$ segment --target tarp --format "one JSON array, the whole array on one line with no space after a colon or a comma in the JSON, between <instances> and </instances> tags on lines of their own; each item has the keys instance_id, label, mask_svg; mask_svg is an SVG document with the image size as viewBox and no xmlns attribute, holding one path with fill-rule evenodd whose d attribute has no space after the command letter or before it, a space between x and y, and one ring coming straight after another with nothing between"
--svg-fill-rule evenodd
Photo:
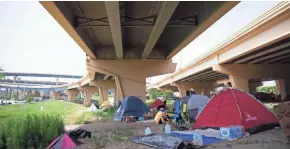
<instances>
[{"instance_id":1,"label":"tarp","mask_svg":"<svg viewBox=\"0 0 290 149\"><path fill-rule=\"evenodd\" d=\"M232 89L228 88L228 89L223 90L211 99L205 107L199 114L194 125L195 129L199 128L212 127L219 128L217 127L237 126L235 125L242 126L246 129L250 129L259 126L269 124L280 124L274 114L270 111L260 102L252 96L242 91L236 89Z\"/></svg>"},{"instance_id":2,"label":"tarp","mask_svg":"<svg viewBox=\"0 0 290 149\"><path fill-rule=\"evenodd\" d=\"M62 135L57 138L51 143L49 145L47 148L50 149L71 149L77 147L76 143L66 134L64 134Z\"/></svg>"},{"instance_id":3,"label":"tarp","mask_svg":"<svg viewBox=\"0 0 290 149\"><path fill-rule=\"evenodd\" d=\"M119 121L123 119L121 118L124 116L130 116L143 117L143 114L148 113L149 113L149 109L146 104L144 104L142 100L134 96L129 96L125 98L121 101L121 103L117 111L116 111L114 119Z\"/></svg>"},{"instance_id":4,"label":"tarp","mask_svg":"<svg viewBox=\"0 0 290 149\"><path fill-rule=\"evenodd\" d=\"M182 139L177 137L172 136L168 134L151 134L153 135L141 136L137 136L131 137L131 140L136 143L141 144L147 145L153 147L167 149L173 149L177 147L182 141Z\"/></svg>"},{"instance_id":5,"label":"tarp","mask_svg":"<svg viewBox=\"0 0 290 149\"><path fill-rule=\"evenodd\" d=\"M194 109L198 109L198 108L206 106L206 105L209 101L210 100L207 96L195 94L193 95L189 98L188 105L188 110Z\"/></svg>"},{"instance_id":6,"label":"tarp","mask_svg":"<svg viewBox=\"0 0 290 149\"><path fill-rule=\"evenodd\" d=\"M90 107L89 106L90 111L94 112L97 111L97 108L93 102Z\"/></svg>"},{"instance_id":7,"label":"tarp","mask_svg":"<svg viewBox=\"0 0 290 149\"><path fill-rule=\"evenodd\" d=\"M193 140L194 133L183 133L182 131L180 132L177 131L169 133L173 136L177 137L182 138L183 141L188 142L192 142ZM202 147L203 146L204 146L217 143L224 141L226 141L226 139L216 138L218 137L213 137L202 135L201 134L203 143Z\"/></svg>"}]
</instances>

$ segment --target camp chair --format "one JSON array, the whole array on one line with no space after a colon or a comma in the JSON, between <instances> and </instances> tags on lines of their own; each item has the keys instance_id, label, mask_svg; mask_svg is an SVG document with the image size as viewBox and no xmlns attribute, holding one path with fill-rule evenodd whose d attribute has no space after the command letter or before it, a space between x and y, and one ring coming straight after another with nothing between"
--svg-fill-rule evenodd
<instances>
[{"instance_id":1,"label":"camp chair","mask_svg":"<svg viewBox=\"0 0 290 149\"><path fill-rule=\"evenodd\" d=\"M189 116L188 115L187 104L183 104L182 107L181 116L186 123L189 123Z\"/></svg>"},{"instance_id":2,"label":"camp chair","mask_svg":"<svg viewBox=\"0 0 290 149\"><path fill-rule=\"evenodd\" d=\"M162 121L165 125L167 123L169 124L175 128L180 131L187 130L188 130L185 126L185 122L181 115L181 113L169 112L164 112L166 113L162 115ZM171 113L174 116L170 116ZM176 116L177 115L179 116Z\"/></svg>"}]
</instances>

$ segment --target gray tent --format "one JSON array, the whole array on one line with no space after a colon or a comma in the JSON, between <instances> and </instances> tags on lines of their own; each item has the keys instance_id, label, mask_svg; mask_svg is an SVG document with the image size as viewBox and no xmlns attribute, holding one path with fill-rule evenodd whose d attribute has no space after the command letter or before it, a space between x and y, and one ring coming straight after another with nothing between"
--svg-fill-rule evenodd
<instances>
[{"instance_id":1,"label":"gray tent","mask_svg":"<svg viewBox=\"0 0 290 149\"><path fill-rule=\"evenodd\" d=\"M187 107L188 111L189 118L190 120L194 120L198 113L198 108L200 108L205 107L207 103L208 103L210 99L206 96L200 95L194 94L196 95L192 95L189 99Z\"/></svg>"}]
</instances>

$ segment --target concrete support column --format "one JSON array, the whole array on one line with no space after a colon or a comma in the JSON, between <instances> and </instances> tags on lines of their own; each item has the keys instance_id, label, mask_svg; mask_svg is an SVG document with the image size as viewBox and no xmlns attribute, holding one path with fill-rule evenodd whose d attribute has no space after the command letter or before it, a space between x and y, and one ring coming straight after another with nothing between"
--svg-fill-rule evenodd
<instances>
[{"instance_id":1,"label":"concrete support column","mask_svg":"<svg viewBox=\"0 0 290 149\"><path fill-rule=\"evenodd\" d=\"M32 90L27 90L27 95L30 94L32 94Z\"/></svg>"},{"instance_id":2,"label":"concrete support column","mask_svg":"<svg viewBox=\"0 0 290 149\"><path fill-rule=\"evenodd\" d=\"M191 89L191 86L188 84L179 83L175 83L171 85L178 87L177 88L179 93L179 97L181 98L185 96L186 96L186 91Z\"/></svg>"},{"instance_id":3,"label":"concrete support column","mask_svg":"<svg viewBox=\"0 0 290 149\"><path fill-rule=\"evenodd\" d=\"M235 88L245 91L249 92L249 87L248 78L246 78L234 75L229 75L230 80L233 88Z\"/></svg>"},{"instance_id":4,"label":"concrete support column","mask_svg":"<svg viewBox=\"0 0 290 149\"><path fill-rule=\"evenodd\" d=\"M16 92L17 97L19 97L19 91L17 89Z\"/></svg>"},{"instance_id":5,"label":"concrete support column","mask_svg":"<svg viewBox=\"0 0 290 149\"><path fill-rule=\"evenodd\" d=\"M59 100L60 98L60 93L58 92L53 91L52 94L53 99L55 100Z\"/></svg>"},{"instance_id":6,"label":"concrete support column","mask_svg":"<svg viewBox=\"0 0 290 149\"><path fill-rule=\"evenodd\" d=\"M214 84L216 83L212 82L202 82L204 83L198 82L177 82L172 85L176 86L178 88L180 97L182 97L186 96L186 91L190 90L194 90L197 94L201 94L203 95L210 96L210 92L213 91L214 91Z\"/></svg>"},{"instance_id":7,"label":"concrete support column","mask_svg":"<svg viewBox=\"0 0 290 149\"><path fill-rule=\"evenodd\" d=\"M286 96L290 94L290 79L282 79L274 81L276 82L276 84L278 93L282 94L281 95L281 100L284 100Z\"/></svg>"},{"instance_id":8,"label":"concrete support column","mask_svg":"<svg viewBox=\"0 0 290 149\"><path fill-rule=\"evenodd\" d=\"M10 93L9 97L10 95L9 99L12 100L13 96L12 97L13 93L13 89L11 87L10 91L9 95Z\"/></svg>"},{"instance_id":9,"label":"concrete support column","mask_svg":"<svg viewBox=\"0 0 290 149\"><path fill-rule=\"evenodd\" d=\"M185 88L181 86L177 86L179 93L179 97L181 98L185 96L186 96L186 94L187 88Z\"/></svg>"},{"instance_id":10,"label":"concrete support column","mask_svg":"<svg viewBox=\"0 0 290 149\"><path fill-rule=\"evenodd\" d=\"M256 93L256 88L260 86L263 86L263 83L261 82L249 82L249 93L253 94Z\"/></svg>"},{"instance_id":11,"label":"concrete support column","mask_svg":"<svg viewBox=\"0 0 290 149\"><path fill-rule=\"evenodd\" d=\"M279 80L275 80L275 82L277 90L277 94L281 94L280 87L280 81Z\"/></svg>"},{"instance_id":12,"label":"concrete support column","mask_svg":"<svg viewBox=\"0 0 290 149\"><path fill-rule=\"evenodd\" d=\"M73 102L75 101L79 93L79 90L75 89L70 89L72 90L67 90L65 91L68 97L68 101Z\"/></svg>"},{"instance_id":13,"label":"concrete support column","mask_svg":"<svg viewBox=\"0 0 290 149\"><path fill-rule=\"evenodd\" d=\"M116 83L118 101L122 99L127 96L135 96L139 98L145 102L146 96L146 78L149 77L174 72L177 64L174 64L170 61L152 61L148 60L144 61L128 60L96 60L88 59L87 64L87 69L91 71L100 72L113 76Z\"/></svg>"},{"instance_id":14,"label":"concrete support column","mask_svg":"<svg viewBox=\"0 0 290 149\"><path fill-rule=\"evenodd\" d=\"M35 97L40 97L40 92L39 91L35 91Z\"/></svg>"},{"instance_id":15,"label":"concrete support column","mask_svg":"<svg viewBox=\"0 0 290 149\"><path fill-rule=\"evenodd\" d=\"M96 92L98 92L98 88L90 86L91 87L81 87L80 90L82 90L85 96L84 97L84 106L90 106L91 103L90 102L91 99L93 94Z\"/></svg>"},{"instance_id":16,"label":"concrete support column","mask_svg":"<svg viewBox=\"0 0 290 149\"><path fill-rule=\"evenodd\" d=\"M118 106L118 100L117 91L118 90L114 89L114 105L117 106Z\"/></svg>"},{"instance_id":17,"label":"concrete support column","mask_svg":"<svg viewBox=\"0 0 290 149\"><path fill-rule=\"evenodd\" d=\"M99 87L98 87L100 99L100 103L101 105L104 101L108 101L108 89L107 88Z\"/></svg>"}]
</instances>

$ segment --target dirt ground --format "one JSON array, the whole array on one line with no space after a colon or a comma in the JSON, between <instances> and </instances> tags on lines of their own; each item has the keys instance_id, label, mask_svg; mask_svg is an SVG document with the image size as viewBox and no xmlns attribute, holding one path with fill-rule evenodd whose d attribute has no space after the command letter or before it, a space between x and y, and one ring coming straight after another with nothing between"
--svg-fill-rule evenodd
<instances>
[{"instance_id":1,"label":"dirt ground","mask_svg":"<svg viewBox=\"0 0 290 149\"><path fill-rule=\"evenodd\" d=\"M107 149L154 149L151 147L137 144L130 141L128 137L135 135L144 135L144 131L146 127L150 127L153 134L154 133L163 133L163 129L164 125L158 125L153 122L135 123L113 122L94 122L94 123L82 125L71 125L66 127L67 130L70 130L78 128L82 128L92 132L93 137L89 139L90 138L79 140L85 144L83 144L77 147L77 149L96 149L100 148ZM290 145L286 143L286 138L284 134L282 129L274 129L262 132L243 138L233 141L228 141L212 145L205 147L205 149L290 149Z\"/></svg>"}]
</instances>

